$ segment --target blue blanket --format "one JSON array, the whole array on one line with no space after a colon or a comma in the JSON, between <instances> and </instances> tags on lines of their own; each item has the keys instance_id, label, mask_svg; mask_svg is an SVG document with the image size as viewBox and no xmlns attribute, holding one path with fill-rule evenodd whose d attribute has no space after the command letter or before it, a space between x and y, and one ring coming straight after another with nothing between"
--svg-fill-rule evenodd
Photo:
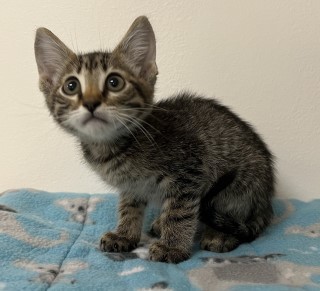
<instances>
[{"instance_id":1,"label":"blue blanket","mask_svg":"<svg viewBox=\"0 0 320 291\"><path fill-rule=\"evenodd\" d=\"M320 290L320 199L307 203L296 200L275 200L274 205L276 216L273 223L264 234L252 243L242 245L231 253L219 254L200 250L195 242L193 255L190 259L177 265L148 261L148 246L152 239L145 235L137 249L130 253L103 253L98 249L100 235L115 228L117 216L116 211L118 201L116 194L97 195L62 193L50 193L26 189L8 191L0 194L0 273L0 290L167 290L287 290L291 288L309 290ZM145 226L147 230L156 210L150 209L146 218Z\"/></svg>"}]
</instances>

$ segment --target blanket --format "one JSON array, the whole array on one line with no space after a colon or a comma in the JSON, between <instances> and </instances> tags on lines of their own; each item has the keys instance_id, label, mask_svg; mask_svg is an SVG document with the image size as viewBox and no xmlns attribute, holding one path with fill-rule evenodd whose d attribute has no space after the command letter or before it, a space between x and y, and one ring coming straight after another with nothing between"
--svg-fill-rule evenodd
<instances>
[{"instance_id":1,"label":"blanket","mask_svg":"<svg viewBox=\"0 0 320 291\"><path fill-rule=\"evenodd\" d=\"M178 265L148 261L148 247L154 238L144 235L137 249L129 253L104 253L99 250L99 239L104 232L114 229L117 222L117 194L96 195L69 193L50 193L29 189L9 190L0 195L0 279L0 290L161 290L288 290L292 288L296 290L320 290L320 200L305 202L297 200L274 200L275 219L266 232L253 242L242 245L232 252L221 254L200 250L197 241L195 241L192 257ZM151 208L146 212L145 231L147 230L157 210Z\"/></svg>"}]
</instances>

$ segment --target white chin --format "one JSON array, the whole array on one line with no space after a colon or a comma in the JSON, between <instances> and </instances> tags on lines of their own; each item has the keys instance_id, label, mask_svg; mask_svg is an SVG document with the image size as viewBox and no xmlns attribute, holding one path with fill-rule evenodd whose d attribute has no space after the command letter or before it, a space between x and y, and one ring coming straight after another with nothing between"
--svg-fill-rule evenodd
<instances>
[{"instance_id":1,"label":"white chin","mask_svg":"<svg viewBox=\"0 0 320 291\"><path fill-rule=\"evenodd\" d=\"M85 123L80 126L77 126L76 129L79 135L80 139L83 139L91 141L110 141L114 139L116 135L116 130L113 125L97 119L91 119Z\"/></svg>"}]
</instances>

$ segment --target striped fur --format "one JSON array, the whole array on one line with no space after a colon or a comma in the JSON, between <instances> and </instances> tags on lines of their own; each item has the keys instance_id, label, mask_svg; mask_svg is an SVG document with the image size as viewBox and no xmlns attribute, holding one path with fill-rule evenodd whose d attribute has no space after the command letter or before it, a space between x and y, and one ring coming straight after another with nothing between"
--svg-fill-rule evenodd
<instances>
[{"instance_id":1,"label":"striped fur","mask_svg":"<svg viewBox=\"0 0 320 291\"><path fill-rule=\"evenodd\" d=\"M38 29L35 42L35 51L40 77L40 88L45 96L48 107L55 121L65 130L79 138L84 157L93 170L107 183L118 188L120 193L119 222L117 229L104 235L101 240L101 250L114 252L129 251L136 247L140 239L144 210L151 200L161 204L162 212L152 225L152 232L160 239L149 248L151 260L177 263L190 257L192 244L199 220L206 225L201 241L201 248L218 252L230 251L241 243L253 240L268 226L272 217L271 201L274 189L273 159L265 144L250 126L227 108L214 100L186 93L156 103L152 102L157 74L155 40L152 28L146 17L139 17L113 52L97 52L76 55L49 31L44 28ZM112 76L120 77L124 84L118 82ZM70 78L76 78L78 83L70 83ZM75 90L76 94L69 94L69 89Z\"/></svg>"}]
</instances>

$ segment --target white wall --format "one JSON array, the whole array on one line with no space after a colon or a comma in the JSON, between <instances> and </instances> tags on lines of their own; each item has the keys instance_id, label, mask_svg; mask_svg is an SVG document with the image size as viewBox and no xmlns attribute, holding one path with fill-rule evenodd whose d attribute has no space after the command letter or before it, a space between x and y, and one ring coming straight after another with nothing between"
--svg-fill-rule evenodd
<instances>
[{"instance_id":1,"label":"white wall","mask_svg":"<svg viewBox=\"0 0 320 291\"><path fill-rule=\"evenodd\" d=\"M88 1L84 0L26 1L1 1L0 18L0 157L0 191L9 188L30 187L53 191L94 192L105 192L109 189L100 182L81 160L75 140L56 127L49 117L43 98L37 87L37 72L33 51L34 34L37 27L44 26L53 31L72 48L83 51L115 46L136 16L144 14L150 18L156 34L158 46L158 65L160 73L157 86L157 98L161 98L185 88L216 97L254 125L263 136L277 157L278 181L278 195L307 199L320 197L320 128L320 1L273 0L263 1L252 0L214 1L210 0L194 1L145 1L139 0Z\"/></svg>"}]
</instances>

